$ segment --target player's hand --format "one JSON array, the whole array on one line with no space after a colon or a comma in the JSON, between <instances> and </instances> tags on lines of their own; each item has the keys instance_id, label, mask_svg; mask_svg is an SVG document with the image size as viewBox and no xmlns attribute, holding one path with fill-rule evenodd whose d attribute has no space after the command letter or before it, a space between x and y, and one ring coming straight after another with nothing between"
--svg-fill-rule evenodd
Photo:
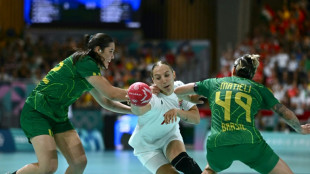
<instances>
[{"instance_id":1,"label":"player's hand","mask_svg":"<svg viewBox=\"0 0 310 174\"><path fill-rule=\"evenodd\" d=\"M150 87L153 94L157 95L156 96L160 93L160 89L158 88L156 84L152 84Z\"/></svg>"},{"instance_id":2,"label":"player's hand","mask_svg":"<svg viewBox=\"0 0 310 174\"><path fill-rule=\"evenodd\" d=\"M301 134L310 134L310 124L308 123L309 124L301 125L302 131L301 129Z\"/></svg>"},{"instance_id":3,"label":"player's hand","mask_svg":"<svg viewBox=\"0 0 310 174\"><path fill-rule=\"evenodd\" d=\"M204 171L200 174L208 174L208 171L206 170L202 170Z\"/></svg>"},{"instance_id":4,"label":"player's hand","mask_svg":"<svg viewBox=\"0 0 310 174\"><path fill-rule=\"evenodd\" d=\"M171 109L165 113L164 116L164 121L160 124L164 124L164 123L166 124L173 123L177 121L177 109Z\"/></svg>"},{"instance_id":5,"label":"player's hand","mask_svg":"<svg viewBox=\"0 0 310 174\"><path fill-rule=\"evenodd\" d=\"M129 105L131 105L130 99L128 95L128 89L127 91L127 95L125 96L127 100L126 99L127 105L131 106Z\"/></svg>"},{"instance_id":6,"label":"player's hand","mask_svg":"<svg viewBox=\"0 0 310 174\"><path fill-rule=\"evenodd\" d=\"M190 102L197 104L203 104L204 102L205 100L206 102L206 98L200 95L190 95Z\"/></svg>"}]
</instances>

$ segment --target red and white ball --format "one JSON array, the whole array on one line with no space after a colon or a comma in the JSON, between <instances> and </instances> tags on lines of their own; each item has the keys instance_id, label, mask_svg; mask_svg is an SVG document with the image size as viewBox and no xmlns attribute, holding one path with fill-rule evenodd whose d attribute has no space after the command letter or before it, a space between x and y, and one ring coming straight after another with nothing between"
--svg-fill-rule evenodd
<instances>
[{"instance_id":1,"label":"red and white ball","mask_svg":"<svg viewBox=\"0 0 310 174\"><path fill-rule=\"evenodd\" d=\"M146 84L142 82L136 82L131 85L128 90L128 95L131 103L137 106L146 106L144 105L148 104L152 97L152 93L150 87Z\"/></svg>"}]
</instances>

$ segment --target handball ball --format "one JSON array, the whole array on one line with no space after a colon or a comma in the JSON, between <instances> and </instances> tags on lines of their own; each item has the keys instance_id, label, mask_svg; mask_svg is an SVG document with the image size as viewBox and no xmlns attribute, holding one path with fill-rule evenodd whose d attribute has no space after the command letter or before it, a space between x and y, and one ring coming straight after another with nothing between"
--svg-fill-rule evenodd
<instances>
[{"instance_id":1,"label":"handball ball","mask_svg":"<svg viewBox=\"0 0 310 174\"><path fill-rule=\"evenodd\" d=\"M152 93L150 88L147 84L140 82L136 82L131 85L128 90L128 95L131 103L137 106L146 106L144 105L148 104L152 97Z\"/></svg>"}]
</instances>

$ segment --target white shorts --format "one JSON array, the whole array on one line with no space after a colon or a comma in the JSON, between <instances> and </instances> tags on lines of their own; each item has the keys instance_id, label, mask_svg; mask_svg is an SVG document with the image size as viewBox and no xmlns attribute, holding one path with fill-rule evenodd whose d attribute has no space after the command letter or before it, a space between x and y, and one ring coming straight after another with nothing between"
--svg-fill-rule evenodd
<instances>
[{"instance_id":1,"label":"white shorts","mask_svg":"<svg viewBox=\"0 0 310 174\"><path fill-rule=\"evenodd\" d=\"M163 165L165 164L169 164L170 162L167 157L166 152L167 147L171 141L176 140L183 142L183 140L180 134L178 134L169 138L166 142L164 146L155 150L136 154L136 155L142 164L150 171L154 174L156 174L157 170Z\"/></svg>"},{"instance_id":2,"label":"white shorts","mask_svg":"<svg viewBox=\"0 0 310 174\"><path fill-rule=\"evenodd\" d=\"M152 154L155 155L144 164L144 165L152 174L156 174L157 170L162 166L166 164L167 164L171 163L169 161L163 153L158 151L158 153L156 155ZM141 161L139 157L138 155L138 159Z\"/></svg>"}]
</instances>

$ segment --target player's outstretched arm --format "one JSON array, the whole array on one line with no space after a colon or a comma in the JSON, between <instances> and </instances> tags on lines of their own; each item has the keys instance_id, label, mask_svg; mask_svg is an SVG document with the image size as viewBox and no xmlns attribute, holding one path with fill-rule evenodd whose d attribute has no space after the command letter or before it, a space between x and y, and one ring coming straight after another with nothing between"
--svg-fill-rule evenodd
<instances>
[{"instance_id":1,"label":"player's outstretched arm","mask_svg":"<svg viewBox=\"0 0 310 174\"><path fill-rule=\"evenodd\" d=\"M179 96L181 96L195 94L194 87L195 83L190 83L183 85L176 88L175 87L174 93Z\"/></svg>"},{"instance_id":2,"label":"player's outstretched arm","mask_svg":"<svg viewBox=\"0 0 310 174\"><path fill-rule=\"evenodd\" d=\"M127 91L123 89L116 87L112 86L108 80L105 77L101 76L88 76L90 77L86 77L86 80L101 94L105 97L111 100L120 101L127 101L126 94L127 96Z\"/></svg>"},{"instance_id":3,"label":"player's outstretched arm","mask_svg":"<svg viewBox=\"0 0 310 174\"><path fill-rule=\"evenodd\" d=\"M119 102L110 100L104 97L94 88L90 91L91 94L100 105L104 108L117 113L130 114L132 114L131 108L130 107Z\"/></svg>"},{"instance_id":4,"label":"player's outstretched arm","mask_svg":"<svg viewBox=\"0 0 310 174\"><path fill-rule=\"evenodd\" d=\"M196 94L194 90L194 87L195 83L190 83L177 87L174 91L174 92L178 97L178 98L197 104L203 104L204 102L202 98L202 96Z\"/></svg>"},{"instance_id":5,"label":"player's outstretched arm","mask_svg":"<svg viewBox=\"0 0 310 174\"><path fill-rule=\"evenodd\" d=\"M303 134L310 134L310 124L300 125L300 123L298 119L294 113L289 109L285 106L283 104L279 103L280 104L276 104L272 109L276 112L285 120L287 124L293 128L296 132Z\"/></svg>"}]
</instances>

